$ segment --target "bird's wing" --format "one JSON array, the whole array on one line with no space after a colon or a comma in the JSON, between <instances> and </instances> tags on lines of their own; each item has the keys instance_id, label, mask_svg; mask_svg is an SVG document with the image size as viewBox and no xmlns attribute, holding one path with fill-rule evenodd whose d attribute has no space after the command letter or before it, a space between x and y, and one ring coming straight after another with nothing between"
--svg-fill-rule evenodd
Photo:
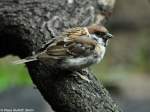
<instances>
[{"instance_id":1,"label":"bird's wing","mask_svg":"<svg viewBox=\"0 0 150 112\"><path fill-rule=\"evenodd\" d=\"M77 27L75 28L71 28L66 30L61 34L70 38L77 38L83 35L88 35L88 33L87 28L81 27Z\"/></svg>"},{"instance_id":2,"label":"bird's wing","mask_svg":"<svg viewBox=\"0 0 150 112\"><path fill-rule=\"evenodd\" d=\"M68 58L79 57L87 56L91 54L94 50L96 45L96 41L93 40L89 38L85 31L84 30L80 28L75 28L77 29L72 29L68 30L63 33L62 37L58 38L53 40L53 42L50 42L50 43L47 47L43 54L47 57L49 58L60 59Z\"/></svg>"}]
</instances>

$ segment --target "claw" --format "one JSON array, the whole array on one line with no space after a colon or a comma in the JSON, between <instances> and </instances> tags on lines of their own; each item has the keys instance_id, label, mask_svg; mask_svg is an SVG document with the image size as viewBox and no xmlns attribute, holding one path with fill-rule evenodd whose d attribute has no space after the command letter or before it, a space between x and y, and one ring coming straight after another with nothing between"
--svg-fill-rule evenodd
<instances>
[{"instance_id":1,"label":"claw","mask_svg":"<svg viewBox=\"0 0 150 112\"><path fill-rule=\"evenodd\" d=\"M80 78L88 82L89 84L90 82L90 80L85 76L84 76L78 72L75 72Z\"/></svg>"}]
</instances>

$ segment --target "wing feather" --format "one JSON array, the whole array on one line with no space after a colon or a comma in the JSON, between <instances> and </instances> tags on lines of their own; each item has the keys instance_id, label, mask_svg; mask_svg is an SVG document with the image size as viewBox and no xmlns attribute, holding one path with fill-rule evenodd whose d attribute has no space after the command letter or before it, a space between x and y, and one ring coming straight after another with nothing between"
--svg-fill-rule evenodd
<instances>
[{"instance_id":1,"label":"wing feather","mask_svg":"<svg viewBox=\"0 0 150 112\"><path fill-rule=\"evenodd\" d=\"M66 31L62 34L62 37L55 39L51 42L51 40L49 45L47 45L45 52L44 50L44 55L51 58L60 59L76 57L80 57L89 55L93 52L94 52L95 47L96 45L96 41L93 40L88 37L87 32L83 29L85 28L72 28L74 29L70 29Z\"/></svg>"}]
</instances>

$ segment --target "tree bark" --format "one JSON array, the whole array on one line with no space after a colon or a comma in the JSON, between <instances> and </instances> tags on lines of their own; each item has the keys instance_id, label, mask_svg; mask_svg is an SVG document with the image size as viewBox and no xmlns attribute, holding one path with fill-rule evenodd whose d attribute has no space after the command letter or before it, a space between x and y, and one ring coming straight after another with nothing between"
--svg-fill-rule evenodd
<instances>
[{"instance_id":1,"label":"tree bark","mask_svg":"<svg viewBox=\"0 0 150 112\"><path fill-rule=\"evenodd\" d=\"M51 38L52 38L52 34L59 35L64 29L77 26L85 26L93 24L103 24L110 16L115 0L0 0L0 57L10 54L17 55L22 58L29 56L39 51L44 43ZM121 112L120 108L114 103L106 89L102 85L88 69L84 69L77 72L69 72L62 70L55 69L55 67L49 67L37 61L26 64L33 82L37 87L45 99L52 107L56 112ZM84 80L79 77L79 73L88 78L89 81Z\"/></svg>"}]
</instances>

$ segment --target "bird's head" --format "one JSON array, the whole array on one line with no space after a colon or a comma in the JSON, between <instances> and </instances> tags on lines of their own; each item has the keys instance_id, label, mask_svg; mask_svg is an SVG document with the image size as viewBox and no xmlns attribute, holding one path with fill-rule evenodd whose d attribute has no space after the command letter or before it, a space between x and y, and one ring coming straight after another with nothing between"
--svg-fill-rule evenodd
<instances>
[{"instance_id":1,"label":"bird's head","mask_svg":"<svg viewBox=\"0 0 150 112\"><path fill-rule=\"evenodd\" d=\"M91 38L95 40L100 44L101 44L101 45L106 47L109 39L113 37L113 35L109 33L107 29L103 26L97 26L99 25L95 26L91 26L87 27L87 29Z\"/></svg>"}]
</instances>

